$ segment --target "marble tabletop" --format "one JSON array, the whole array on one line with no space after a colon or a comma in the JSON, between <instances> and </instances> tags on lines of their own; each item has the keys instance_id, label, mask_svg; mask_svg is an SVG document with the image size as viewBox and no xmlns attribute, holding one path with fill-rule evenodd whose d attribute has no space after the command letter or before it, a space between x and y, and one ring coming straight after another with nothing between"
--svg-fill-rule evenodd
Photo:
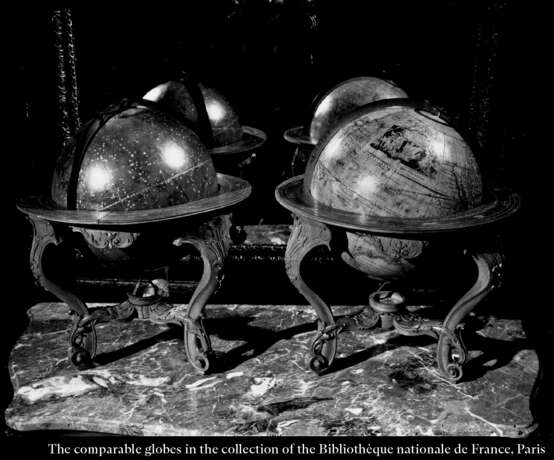
<instances>
[{"instance_id":1,"label":"marble tabletop","mask_svg":"<svg viewBox=\"0 0 554 460\"><path fill-rule=\"evenodd\" d=\"M469 346L473 350L467 378L455 385L439 375L436 365L434 340L426 337L402 337L391 331L344 333L339 338L338 358L333 372L319 377L307 369L305 362L310 341L315 330L315 314L306 306L282 305L208 305L206 327L218 356L219 370L211 375L198 375L186 361L180 328L159 325L144 321L104 324L97 327L99 345L95 368L79 372L70 365L67 354L70 321L67 307L60 303L39 303L29 310L30 324L13 349L9 365L14 392L13 400L5 412L6 422L13 430L76 430L133 435L197 436L224 435L414 436L425 435L522 437L528 432L531 421L529 398L537 371L537 357L529 345L518 321L486 318Z\"/></svg>"}]
</instances>

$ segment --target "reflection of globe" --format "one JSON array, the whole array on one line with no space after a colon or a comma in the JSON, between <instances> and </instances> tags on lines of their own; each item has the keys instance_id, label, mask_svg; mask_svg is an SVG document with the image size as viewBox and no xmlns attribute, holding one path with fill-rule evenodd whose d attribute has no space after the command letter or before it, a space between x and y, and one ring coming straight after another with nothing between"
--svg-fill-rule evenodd
<instances>
[{"instance_id":1,"label":"reflection of globe","mask_svg":"<svg viewBox=\"0 0 554 460\"><path fill-rule=\"evenodd\" d=\"M344 115L361 106L375 101L394 98L403 98L407 97L406 93L401 89L392 83L375 77L357 77L346 80L335 86L318 99L311 123L310 128L310 138L312 143L316 144Z\"/></svg>"},{"instance_id":2,"label":"reflection of globe","mask_svg":"<svg viewBox=\"0 0 554 460\"><path fill-rule=\"evenodd\" d=\"M452 215L479 205L482 198L482 184L478 165L468 145L456 131L443 120L406 100L373 103L353 113L332 130L328 138L317 146L309 163L304 178L304 194L315 202L339 211L348 211L360 216L400 217L408 222L410 218L439 218ZM347 232L348 250L342 255L347 263L377 279L396 279L412 272L428 243L417 240L401 239L351 232Z\"/></svg>"},{"instance_id":3,"label":"reflection of globe","mask_svg":"<svg viewBox=\"0 0 554 460\"><path fill-rule=\"evenodd\" d=\"M225 165L229 159L233 162L241 161L263 145L266 139L265 133L258 129L240 124L237 113L225 98L215 90L204 85L184 74L179 80L172 80L159 85L147 92L143 97L146 100L156 103L159 107L178 118L194 129L208 148L219 169Z\"/></svg>"},{"instance_id":4,"label":"reflection of globe","mask_svg":"<svg viewBox=\"0 0 554 460\"><path fill-rule=\"evenodd\" d=\"M56 167L52 188L53 199L60 207L102 211L130 211L156 209L182 204L212 195L217 192L217 179L211 158L195 133L170 116L152 108L139 104L113 113L105 122L89 129L88 133L90 137L86 145L65 150Z\"/></svg>"},{"instance_id":5,"label":"reflection of globe","mask_svg":"<svg viewBox=\"0 0 554 460\"><path fill-rule=\"evenodd\" d=\"M182 81L174 80L159 85L154 88L144 95L144 99L159 103L163 108L168 110L197 126L201 124L202 110L206 111L208 119L214 146L220 146L235 143L241 139L243 132L237 114L226 99L215 90L198 83L197 87L201 101L195 100L194 88L189 87ZM199 105L204 103L204 107Z\"/></svg>"}]
</instances>

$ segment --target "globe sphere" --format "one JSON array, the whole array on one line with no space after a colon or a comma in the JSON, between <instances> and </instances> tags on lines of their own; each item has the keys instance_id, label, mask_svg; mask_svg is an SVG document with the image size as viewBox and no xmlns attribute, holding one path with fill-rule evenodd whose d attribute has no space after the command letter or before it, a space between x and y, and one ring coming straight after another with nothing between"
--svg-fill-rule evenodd
<instances>
[{"instance_id":1,"label":"globe sphere","mask_svg":"<svg viewBox=\"0 0 554 460\"><path fill-rule=\"evenodd\" d=\"M75 227L84 237L85 245L80 249L89 248L82 253L91 255L93 260L104 266L127 266L133 270L165 266L181 256L172 244L178 233L179 225L154 225L138 232L130 228L134 219L138 222L147 211L157 210L160 215L174 213L175 207L213 196L218 193L217 175L208 151L197 135L176 118L142 102L131 104L125 102L116 107L112 107L84 125L60 156L56 165L51 189L52 199L60 208L72 210L87 210L131 216L129 225L111 230Z\"/></svg>"},{"instance_id":2,"label":"globe sphere","mask_svg":"<svg viewBox=\"0 0 554 460\"><path fill-rule=\"evenodd\" d=\"M368 77L364 76L349 79L342 82L332 88L320 97L316 103L309 130L311 143L316 144L342 117L360 106L376 101L394 98L406 98L407 96L403 90L391 82L374 77Z\"/></svg>"},{"instance_id":3,"label":"globe sphere","mask_svg":"<svg viewBox=\"0 0 554 460\"><path fill-rule=\"evenodd\" d=\"M455 129L437 115L403 99L371 104L355 112L337 126L315 150L304 176L303 193L322 205L341 211L347 211L362 216L399 217L405 219L438 218L452 215L480 205L483 193L481 175L475 158L468 144ZM396 238L348 231L347 236L348 250L341 255L346 262L374 278L384 280L403 278L416 270L428 251L428 242L415 239Z\"/></svg>"},{"instance_id":4,"label":"globe sphere","mask_svg":"<svg viewBox=\"0 0 554 460\"><path fill-rule=\"evenodd\" d=\"M226 99L214 89L206 86L201 83L193 83L187 84L183 81L177 80L172 80L157 86L146 93L143 98L157 103L166 110L202 129L202 118L204 111L208 118L210 134L210 142L215 146L223 146L240 141L243 135L243 131L237 113ZM198 89L199 95L193 94Z\"/></svg>"},{"instance_id":5,"label":"globe sphere","mask_svg":"<svg viewBox=\"0 0 554 460\"><path fill-rule=\"evenodd\" d=\"M80 136L87 139L85 145L77 146L77 139L61 156L56 167L52 187L52 197L59 206L71 209L123 212L163 208L183 204L213 195L217 192L217 177L210 155L196 134L175 118L152 107L138 104L115 112L104 118L102 122L98 120L92 121Z\"/></svg>"}]
</instances>

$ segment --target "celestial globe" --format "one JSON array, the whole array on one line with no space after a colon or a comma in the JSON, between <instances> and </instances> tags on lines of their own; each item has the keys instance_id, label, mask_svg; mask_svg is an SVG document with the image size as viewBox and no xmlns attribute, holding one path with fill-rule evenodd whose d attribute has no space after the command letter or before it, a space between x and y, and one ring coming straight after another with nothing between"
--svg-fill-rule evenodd
<instances>
[{"instance_id":1,"label":"celestial globe","mask_svg":"<svg viewBox=\"0 0 554 460\"><path fill-rule=\"evenodd\" d=\"M192 79L184 77L178 80L171 80L154 87L144 95L143 99L154 102L164 109L193 126L204 142L209 148L211 154L235 154L249 152L261 146L265 141L266 137L263 132L255 128L241 125L238 114L226 98L214 89Z\"/></svg>"},{"instance_id":2,"label":"celestial globe","mask_svg":"<svg viewBox=\"0 0 554 460\"><path fill-rule=\"evenodd\" d=\"M211 156L197 134L181 120L148 101L125 101L109 107L81 127L63 149L55 167L50 193L22 198L17 207L28 216L34 229L30 266L34 276L43 287L68 305L74 316L70 342L70 361L80 369L91 368L97 347L95 324L114 320L127 321L135 317L159 323L181 324L184 330L185 351L190 363L201 372L208 371L212 354L209 338L201 322L204 307L221 280L223 264L230 245L231 208L249 196L251 188L247 181L216 172ZM90 310L73 289L76 273L66 255L84 262L98 262L98 268L114 267L118 270L113 274L119 279L123 265L138 279L134 289L121 304ZM199 253L203 268L201 277L186 309L170 304L168 270L174 263L181 262L186 253L182 247L193 248ZM161 269L163 274L144 285L143 278ZM46 261L55 249L62 258L51 264Z\"/></svg>"},{"instance_id":3,"label":"celestial globe","mask_svg":"<svg viewBox=\"0 0 554 460\"><path fill-rule=\"evenodd\" d=\"M218 177L210 155L197 134L175 117L142 100L137 103L124 102L107 110L83 126L59 158L55 168L51 190L52 198L58 209L77 210L74 219L77 223L96 223L88 221L80 222L80 216L87 216L92 212L100 217L109 216L126 223L126 228L140 223L147 217L155 214L160 221L187 213L187 207L217 195L219 191ZM141 262L148 266L152 264L157 266L176 256L171 244L174 235L169 227L159 232L142 231L136 234L127 231L113 233L115 240L104 242L106 232L92 228L85 229L79 224L79 231L84 234L90 250L101 262Z\"/></svg>"},{"instance_id":4,"label":"celestial globe","mask_svg":"<svg viewBox=\"0 0 554 460\"><path fill-rule=\"evenodd\" d=\"M148 105L136 104L131 107L116 111L103 123L96 121L95 126L86 128L87 145L66 149L56 165L52 186L52 197L57 204L68 209L106 211L134 211L170 207L213 195L217 192L217 180L211 157L197 135L173 117Z\"/></svg>"}]
</instances>

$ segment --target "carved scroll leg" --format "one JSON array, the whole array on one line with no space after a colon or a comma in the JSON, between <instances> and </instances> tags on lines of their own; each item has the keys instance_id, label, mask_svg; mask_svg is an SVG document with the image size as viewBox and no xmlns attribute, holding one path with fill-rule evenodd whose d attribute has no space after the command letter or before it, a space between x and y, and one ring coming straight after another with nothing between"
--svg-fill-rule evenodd
<instances>
[{"instance_id":1,"label":"carved scroll leg","mask_svg":"<svg viewBox=\"0 0 554 460\"><path fill-rule=\"evenodd\" d=\"M287 245L285 256L286 271L291 282L306 299L314 309L318 317L318 332L311 343L311 357L308 366L319 375L330 367L335 357L337 345L337 338L340 328L336 323L330 308L322 299L309 288L300 275L300 268L303 259L311 250L318 246L323 245L329 248L331 233L325 225L307 220L301 219L295 216L292 232Z\"/></svg>"},{"instance_id":2,"label":"carved scroll leg","mask_svg":"<svg viewBox=\"0 0 554 460\"><path fill-rule=\"evenodd\" d=\"M189 361L196 369L203 373L207 373L212 365L213 353L209 337L204 328L202 318L203 310L210 297L221 282L223 265L230 245L229 229L230 225L230 215L217 217L205 224L199 229L198 234L177 239L174 244L178 246L185 244L190 244L198 250L203 260L203 274L200 281L189 302L188 310L183 320L185 350Z\"/></svg>"},{"instance_id":3,"label":"carved scroll leg","mask_svg":"<svg viewBox=\"0 0 554 460\"><path fill-rule=\"evenodd\" d=\"M70 360L78 369L84 369L92 367L92 360L96 353L97 342L94 321L89 321L90 316L88 308L76 295L63 288L48 277L44 270L43 259L46 249L51 245L56 246L61 242L50 222L41 219L29 218L33 226L34 234L30 257L31 269L35 278L41 286L67 304L71 312L75 314L74 325L70 338Z\"/></svg>"},{"instance_id":4,"label":"carved scroll leg","mask_svg":"<svg viewBox=\"0 0 554 460\"><path fill-rule=\"evenodd\" d=\"M478 268L477 279L474 284L454 306L444 320L437 347L437 357L439 369L446 378L455 382L460 380L463 375L462 366L467 358L467 352L460 335L459 325L463 318L474 309L476 305L480 302L499 284L501 276L502 259L499 253L484 254L476 253L471 255Z\"/></svg>"}]
</instances>

